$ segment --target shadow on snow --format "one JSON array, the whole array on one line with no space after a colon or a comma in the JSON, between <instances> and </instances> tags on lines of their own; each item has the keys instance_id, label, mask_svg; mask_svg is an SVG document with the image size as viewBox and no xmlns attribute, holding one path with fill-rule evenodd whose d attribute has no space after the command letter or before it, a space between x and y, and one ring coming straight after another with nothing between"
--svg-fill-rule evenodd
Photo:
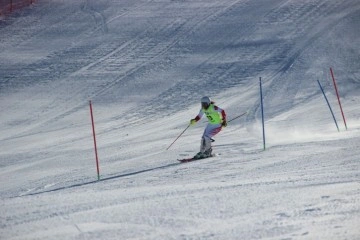
<instances>
[{"instance_id":1,"label":"shadow on snow","mask_svg":"<svg viewBox=\"0 0 360 240\"><path fill-rule=\"evenodd\" d=\"M150 172L155 170L159 170L168 168L174 166L179 165L179 163L173 163L166 165L148 169L138 171L109 177L103 178L99 180L95 180L93 181L80 183L68 186L65 186L38 192L26 194L17 197L28 196L37 195L45 193L55 192L68 189L85 186L88 185L106 181L110 180L117 179L125 177L132 176L143 173Z\"/></svg>"}]
</instances>

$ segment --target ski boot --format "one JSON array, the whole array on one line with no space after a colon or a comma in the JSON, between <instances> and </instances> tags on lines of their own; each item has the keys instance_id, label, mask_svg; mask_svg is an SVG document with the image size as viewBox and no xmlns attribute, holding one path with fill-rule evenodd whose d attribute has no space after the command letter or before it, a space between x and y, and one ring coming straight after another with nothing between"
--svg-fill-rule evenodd
<instances>
[{"instance_id":1,"label":"ski boot","mask_svg":"<svg viewBox=\"0 0 360 240\"><path fill-rule=\"evenodd\" d=\"M204 152L205 157L211 157L212 155L212 148L210 148Z\"/></svg>"},{"instance_id":2,"label":"ski boot","mask_svg":"<svg viewBox=\"0 0 360 240\"><path fill-rule=\"evenodd\" d=\"M201 159L206 157L205 153L201 152L199 152L192 158L197 159Z\"/></svg>"}]
</instances>

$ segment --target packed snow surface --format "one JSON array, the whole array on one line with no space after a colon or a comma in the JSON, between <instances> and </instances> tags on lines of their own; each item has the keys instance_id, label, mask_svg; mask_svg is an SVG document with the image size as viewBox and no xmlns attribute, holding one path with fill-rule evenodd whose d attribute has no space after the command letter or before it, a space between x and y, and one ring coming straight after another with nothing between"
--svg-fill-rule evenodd
<instances>
[{"instance_id":1,"label":"packed snow surface","mask_svg":"<svg viewBox=\"0 0 360 240\"><path fill-rule=\"evenodd\" d=\"M39 0L34 5L0 19L0 239L8 240L23 239L251 239L338 239L357 240L360 236L360 0L123 0ZM226 110L228 121L247 111L245 116L231 121L215 138L213 145L215 157L189 163L179 163L177 159L191 157L199 151L201 135L206 124L206 118L187 129L171 148L167 149L198 113L203 95L209 95L218 106ZM100 170L100 181L97 174L89 105L92 100ZM259 80L261 76L262 81L266 146L264 151ZM347 129L339 105L330 71L330 66L334 72ZM321 83L338 124L339 132L317 81Z\"/></svg>"}]
</instances>

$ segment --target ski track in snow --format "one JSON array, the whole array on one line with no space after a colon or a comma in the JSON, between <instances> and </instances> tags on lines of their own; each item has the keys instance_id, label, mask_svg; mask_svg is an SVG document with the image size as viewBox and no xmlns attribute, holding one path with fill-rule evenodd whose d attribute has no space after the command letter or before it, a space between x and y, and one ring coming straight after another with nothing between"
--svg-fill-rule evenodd
<instances>
[{"instance_id":1,"label":"ski track in snow","mask_svg":"<svg viewBox=\"0 0 360 240\"><path fill-rule=\"evenodd\" d=\"M207 1L167 0L120 1L90 0L77 1L63 0L50 2L40 1L0 21L0 182L0 239L284 239L359 239L360 207L359 161L360 115L359 59L360 51L360 2L353 0L348 1L310 0L305 1L285 0L258 1L242 0ZM178 163L176 159L190 157L198 151L205 120L188 129L169 150L165 150L199 111L199 99L204 95L210 95L219 106L227 110L228 120L248 110L247 115L235 120L217 136L213 147L216 157L188 163ZM91 98L93 103L100 163L101 180L97 181L88 102ZM263 151L258 77L263 79L267 149ZM328 67L334 69L349 129L345 131ZM340 132L336 130L325 102L316 82L318 78L322 82L339 124Z\"/></svg>"}]
</instances>

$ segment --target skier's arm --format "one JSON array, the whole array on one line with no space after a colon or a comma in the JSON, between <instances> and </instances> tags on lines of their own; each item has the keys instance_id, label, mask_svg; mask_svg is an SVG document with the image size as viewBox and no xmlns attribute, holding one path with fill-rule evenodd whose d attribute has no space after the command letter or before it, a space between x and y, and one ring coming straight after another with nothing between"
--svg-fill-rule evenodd
<instances>
[{"instance_id":1,"label":"skier's arm","mask_svg":"<svg viewBox=\"0 0 360 240\"><path fill-rule=\"evenodd\" d=\"M214 109L221 114L222 120L222 126L225 127L227 126L226 114L224 110L216 106L215 105Z\"/></svg>"},{"instance_id":2,"label":"skier's arm","mask_svg":"<svg viewBox=\"0 0 360 240\"><path fill-rule=\"evenodd\" d=\"M226 114L224 110L216 106L214 106L214 109L221 114L223 122L224 121L226 121Z\"/></svg>"},{"instance_id":3,"label":"skier's arm","mask_svg":"<svg viewBox=\"0 0 360 240\"><path fill-rule=\"evenodd\" d=\"M202 108L199 112L199 113L195 118L190 120L190 124L192 125L199 121L202 117L204 113L202 110Z\"/></svg>"}]
</instances>

